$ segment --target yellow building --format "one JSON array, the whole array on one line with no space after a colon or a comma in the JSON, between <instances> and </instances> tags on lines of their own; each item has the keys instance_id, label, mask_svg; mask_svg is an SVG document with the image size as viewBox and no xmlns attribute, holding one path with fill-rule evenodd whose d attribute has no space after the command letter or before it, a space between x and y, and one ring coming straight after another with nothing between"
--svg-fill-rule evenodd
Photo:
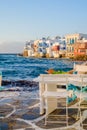
<instances>
[{"instance_id":1,"label":"yellow building","mask_svg":"<svg viewBox=\"0 0 87 130\"><path fill-rule=\"evenodd\" d=\"M28 57L28 50L26 49L24 49L23 54L24 57Z\"/></svg>"},{"instance_id":2,"label":"yellow building","mask_svg":"<svg viewBox=\"0 0 87 130\"><path fill-rule=\"evenodd\" d=\"M77 33L75 34L69 34L65 36L66 42L66 57L73 57L74 55L74 42L75 44L78 40L82 40L83 38L87 39L87 34Z\"/></svg>"}]
</instances>

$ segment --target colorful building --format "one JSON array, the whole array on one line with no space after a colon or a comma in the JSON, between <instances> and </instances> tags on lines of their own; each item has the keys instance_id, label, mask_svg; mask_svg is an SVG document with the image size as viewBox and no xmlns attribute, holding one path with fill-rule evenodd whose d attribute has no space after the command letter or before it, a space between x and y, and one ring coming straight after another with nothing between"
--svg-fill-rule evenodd
<instances>
[{"instance_id":1,"label":"colorful building","mask_svg":"<svg viewBox=\"0 0 87 130\"><path fill-rule=\"evenodd\" d=\"M86 49L87 39L86 41L87 37L87 34L78 33L76 34L69 34L62 38L58 36L57 36L53 38L44 38L40 39L27 42L26 43L25 47L24 48L23 56L30 57L34 56L35 57L45 57L49 58L53 57L51 58L67 57L74 57L75 54L75 56L78 55L82 54L86 55L87 51ZM78 44L75 43L79 42L78 43Z\"/></svg>"},{"instance_id":2,"label":"colorful building","mask_svg":"<svg viewBox=\"0 0 87 130\"><path fill-rule=\"evenodd\" d=\"M59 56L59 52L60 46L58 42L57 42L53 44L52 49L52 53L54 58L58 58Z\"/></svg>"},{"instance_id":3,"label":"colorful building","mask_svg":"<svg viewBox=\"0 0 87 130\"><path fill-rule=\"evenodd\" d=\"M81 40L85 38L86 40L87 38L87 34L78 33L76 34L69 34L65 36L66 42L66 57L74 57L74 43L75 43L79 40Z\"/></svg>"},{"instance_id":4,"label":"colorful building","mask_svg":"<svg viewBox=\"0 0 87 130\"><path fill-rule=\"evenodd\" d=\"M74 46L74 56L81 55L87 55L87 42L79 41L75 43Z\"/></svg>"}]
</instances>

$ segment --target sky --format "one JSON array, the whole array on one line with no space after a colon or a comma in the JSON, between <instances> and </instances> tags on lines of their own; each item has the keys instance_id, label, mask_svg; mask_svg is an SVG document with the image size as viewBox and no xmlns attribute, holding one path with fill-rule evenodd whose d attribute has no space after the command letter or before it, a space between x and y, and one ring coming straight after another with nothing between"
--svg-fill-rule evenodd
<instances>
[{"instance_id":1,"label":"sky","mask_svg":"<svg viewBox=\"0 0 87 130\"><path fill-rule=\"evenodd\" d=\"M87 33L87 0L0 0L0 51L1 53L10 52L21 52L24 46L24 44L26 41L27 40L35 40L44 37L49 37L47 36L53 37L59 35L59 36L63 36L70 33Z\"/></svg>"}]
</instances>

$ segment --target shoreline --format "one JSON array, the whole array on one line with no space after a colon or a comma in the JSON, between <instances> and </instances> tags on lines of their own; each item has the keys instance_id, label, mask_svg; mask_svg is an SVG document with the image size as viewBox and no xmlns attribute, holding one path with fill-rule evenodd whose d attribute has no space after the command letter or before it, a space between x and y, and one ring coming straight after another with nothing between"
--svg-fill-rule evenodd
<instances>
[{"instance_id":1,"label":"shoreline","mask_svg":"<svg viewBox=\"0 0 87 130\"><path fill-rule=\"evenodd\" d=\"M23 80L17 80L15 81L11 80L13 81L9 80L2 80L2 86L13 84L14 85L16 85L25 86L23 85L32 87L33 86L34 88L35 84L37 87L39 84L39 83L32 80L33 81Z\"/></svg>"}]
</instances>

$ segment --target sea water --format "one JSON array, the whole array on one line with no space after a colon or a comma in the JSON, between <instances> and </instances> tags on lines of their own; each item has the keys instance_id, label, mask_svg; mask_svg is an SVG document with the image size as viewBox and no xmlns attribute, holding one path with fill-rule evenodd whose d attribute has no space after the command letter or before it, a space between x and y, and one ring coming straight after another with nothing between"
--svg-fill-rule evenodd
<instances>
[{"instance_id":1,"label":"sea water","mask_svg":"<svg viewBox=\"0 0 87 130\"><path fill-rule=\"evenodd\" d=\"M23 80L21 79L26 80L32 80L32 79L37 77L41 74L45 74L47 70L51 68L57 70L62 70L67 71L72 69L73 67L74 62L68 59L54 59L38 58L27 58L18 56L13 54L14 55L10 54L0 54L0 71L2 71L2 76L3 80Z\"/></svg>"}]
</instances>

